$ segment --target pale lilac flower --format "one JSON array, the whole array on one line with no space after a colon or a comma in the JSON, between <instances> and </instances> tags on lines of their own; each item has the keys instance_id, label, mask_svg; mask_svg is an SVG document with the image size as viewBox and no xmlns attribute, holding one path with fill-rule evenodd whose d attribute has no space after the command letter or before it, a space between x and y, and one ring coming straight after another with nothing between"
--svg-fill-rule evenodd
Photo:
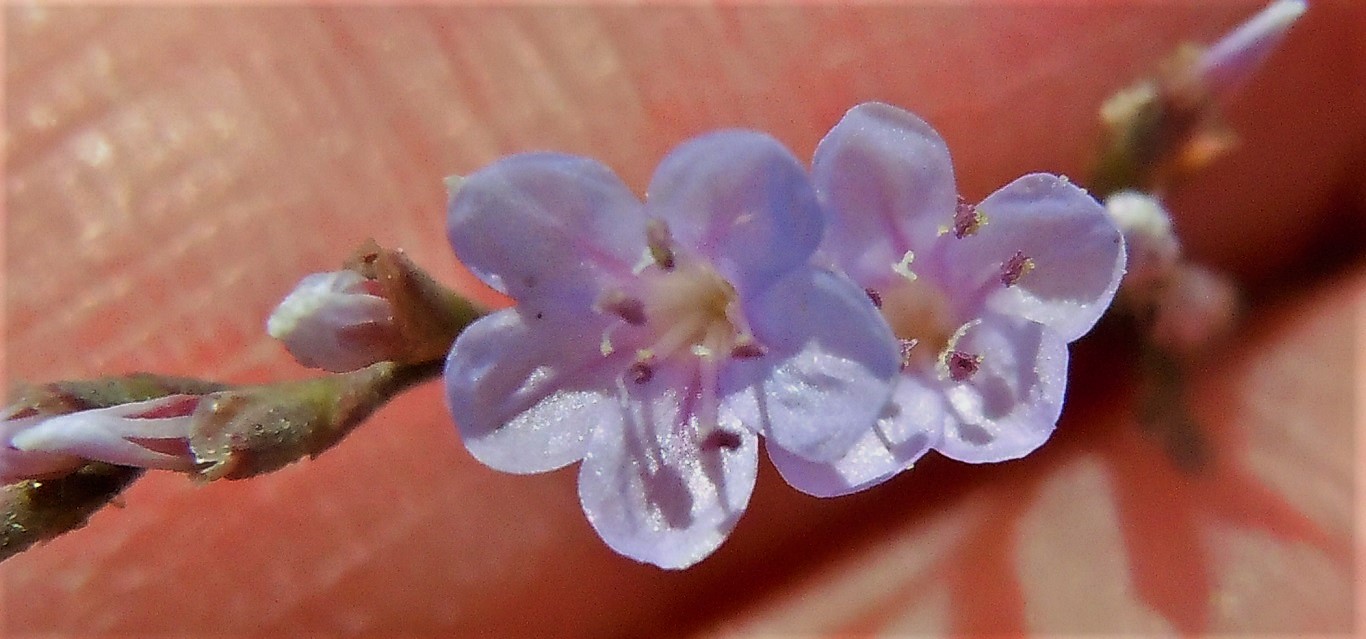
<instances>
[{"instance_id":1,"label":"pale lilac flower","mask_svg":"<svg viewBox=\"0 0 1366 639\"><path fill-rule=\"evenodd\" d=\"M351 270L306 275L274 310L267 322L267 333L281 341L298 362L306 366L336 372L347 372L390 359L398 339L394 319L394 310L389 300L381 295L377 283Z\"/></svg>"},{"instance_id":2,"label":"pale lilac flower","mask_svg":"<svg viewBox=\"0 0 1366 639\"><path fill-rule=\"evenodd\" d=\"M967 462L992 462L1021 457L1043 444L1054 429L1062 407L1068 360L1067 344L1087 332L1111 302L1124 269L1125 252L1121 235L1098 202L1063 178L1042 174L1023 176L974 206L959 199L949 155L943 140L928 124L907 112L885 104L869 103L852 108L817 147L812 179L833 217L821 248L825 256L867 290L901 341L903 374L882 416L851 453L833 463L817 463L776 450L771 455L788 483L819 497L852 492L877 483L901 471L932 447L948 457Z\"/></svg>"},{"instance_id":3,"label":"pale lilac flower","mask_svg":"<svg viewBox=\"0 0 1366 639\"><path fill-rule=\"evenodd\" d=\"M27 479L43 479L57 477L73 472L89 461L156 469L187 471L194 468L195 460L188 446L191 417L203 397L193 395L173 395L161 398L59 415L46 415L30 408L9 406L0 417L0 484Z\"/></svg>"},{"instance_id":4,"label":"pale lilac flower","mask_svg":"<svg viewBox=\"0 0 1366 639\"><path fill-rule=\"evenodd\" d=\"M1203 53L1197 63L1195 72L1211 95L1221 97L1232 95L1246 83L1282 41L1289 28L1308 8L1307 0L1275 0L1253 17L1226 35Z\"/></svg>"},{"instance_id":5,"label":"pale lilac flower","mask_svg":"<svg viewBox=\"0 0 1366 639\"><path fill-rule=\"evenodd\" d=\"M848 280L808 263L822 236L823 216L805 169L778 141L757 132L729 131L696 138L670 153L658 167L643 205L609 169L589 159L546 153L512 156L469 176L453 191L447 232L458 257L488 284L514 298L518 305L476 321L458 337L445 370L449 404L467 447L476 458L495 469L517 473L543 472L581 460L579 494L590 523L618 553L666 568L684 568L706 557L723 541L745 508L755 480L759 434L765 436L770 453L823 461L839 459L867 430L887 400L898 366L894 338L862 290Z\"/></svg>"}]
</instances>

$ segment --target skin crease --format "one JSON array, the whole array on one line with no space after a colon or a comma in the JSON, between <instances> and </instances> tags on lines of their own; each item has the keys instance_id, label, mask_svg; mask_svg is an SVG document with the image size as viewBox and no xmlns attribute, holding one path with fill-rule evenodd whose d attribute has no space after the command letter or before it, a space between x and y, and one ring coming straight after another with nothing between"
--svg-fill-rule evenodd
<instances>
[{"instance_id":1,"label":"skin crease","mask_svg":"<svg viewBox=\"0 0 1366 639\"><path fill-rule=\"evenodd\" d=\"M804 159L849 106L875 98L912 110L934 125L949 143L962 193L974 202L1020 174L1043 169L1082 179L1096 138L1098 102L1185 39L1210 40L1263 5L1240 0L1189 7L1165 2L1018 8L1002 2L932 7L709 9L367 9L6 7L5 369L11 383L146 370L246 382L307 376L264 331L264 317L304 273L335 268L366 237L403 248L438 278L487 302L498 301L457 266L443 236L444 175L471 171L509 153L544 148L597 157L642 190L662 154L692 134L738 125L771 132ZM196 487L180 476L153 472L87 527L0 565L0 628L19 635L358 633L629 636L762 621L791 594L815 591L853 608L886 593L874 583L839 592L825 580L857 557L877 558L933 529L937 513L974 513L1046 478L1077 476L1059 465L1087 444L1070 440L1016 465L965 467L939 459L874 491L843 500L817 501L788 488L764 461L749 511L717 554L685 573L668 573L619 558L597 540L576 503L574 470L528 477L501 475L479 465L463 451L434 383L398 400L332 452L261 479ZM1243 149L1171 194L1176 224L1191 255L1242 275L1254 291L1362 285L1362 277L1326 280L1310 267L1327 238L1360 232L1366 188L1366 98L1362 84L1365 11L1353 0L1316 2L1257 80L1231 104L1230 122L1244 137ZM1232 627L1228 613L1182 598L1192 585L1179 580L1119 595L1138 614L1106 620L1110 632L1164 627L1195 631ZM944 578L999 596L998 572L1009 573L1033 611L1048 611L1049 590L1083 578L1009 567L1030 557L1010 553L975 573L944 568ZM1116 433L1113 446L1145 446L1123 422L1132 380L1074 387L1082 416ZM913 629L1067 630L1067 616L961 618L962 598ZM1292 318L1343 303L1343 296L1319 295L1270 319L1252 316L1263 344ZM1037 538L1085 527L1085 513L1023 527ZM1318 627L1320 609L1309 605L1278 620L1285 631ZM1260 568L1238 557L1211 564L1209 582ZM1332 419L1335 403L1303 399L1299 420ZM1189 499L1153 449L1154 481ZM1141 557L1163 557L1161 530L1128 544L1157 546ZM1079 543L1029 552L1086 553Z\"/></svg>"}]
</instances>

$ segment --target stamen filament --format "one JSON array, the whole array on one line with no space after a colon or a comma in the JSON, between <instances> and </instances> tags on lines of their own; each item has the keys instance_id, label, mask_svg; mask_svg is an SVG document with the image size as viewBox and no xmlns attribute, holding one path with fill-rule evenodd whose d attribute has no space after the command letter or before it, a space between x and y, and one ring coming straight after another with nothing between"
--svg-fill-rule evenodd
<instances>
[{"instance_id":1,"label":"stamen filament","mask_svg":"<svg viewBox=\"0 0 1366 639\"><path fill-rule=\"evenodd\" d=\"M700 358L699 365L699 388L698 409L695 414L697 421L697 434L699 442L707 441L719 428L719 409L717 387L719 372L719 361L715 358Z\"/></svg>"},{"instance_id":2,"label":"stamen filament","mask_svg":"<svg viewBox=\"0 0 1366 639\"><path fill-rule=\"evenodd\" d=\"M910 367L912 363L912 358L914 354L913 350L920 340L915 339L907 339L903 338L899 340L901 363L900 367L903 371Z\"/></svg>"},{"instance_id":3,"label":"stamen filament","mask_svg":"<svg viewBox=\"0 0 1366 639\"><path fill-rule=\"evenodd\" d=\"M647 348L656 356L662 358L670 357L684 348L691 346L699 329L694 322L680 321L671 324L666 332Z\"/></svg>"}]
</instances>

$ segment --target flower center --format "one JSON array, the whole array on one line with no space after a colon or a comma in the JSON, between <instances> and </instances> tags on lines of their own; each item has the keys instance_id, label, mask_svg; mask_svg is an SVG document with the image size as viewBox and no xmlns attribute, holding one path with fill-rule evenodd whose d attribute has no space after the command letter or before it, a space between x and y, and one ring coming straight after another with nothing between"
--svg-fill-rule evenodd
<instances>
[{"instance_id":1,"label":"flower center","mask_svg":"<svg viewBox=\"0 0 1366 639\"><path fill-rule=\"evenodd\" d=\"M914 366L918 368L932 367L948 346L957 328L952 320L947 300L937 288L923 279L896 278L891 286L878 291L881 301L880 310L895 335L903 344L903 369Z\"/></svg>"},{"instance_id":2,"label":"flower center","mask_svg":"<svg viewBox=\"0 0 1366 639\"><path fill-rule=\"evenodd\" d=\"M724 357L756 357L766 352L754 339L742 314L736 288L708 264L689 255L680 254L662 222L649 226L647 258L637 270L642 284L638 297L616 290L607 292L598 302L599 308L620 318L624 324L612 325L603 337L602 351L605 356L616 351L615 332L625 325L638 328L630 339L631 346L636 349L636 361L628 372L631 379L643 383L653 378L653 368L660 360L676 357L697 357L707 368L714 368L717 361Z\"/></svg>"},{"instance_id":3,"label":"flower center","mask_svg":"<svg viewBox=\"0 0 1366 639\"><path fill-rule=\"evenodd\" d=\"M948 300L939 288L923 279L912 268L916 255L908 250L890 269L896 275L884 289L865 289L870 299L881 312L900 343L901 370L934 371L942 379L963 382L969 380L983 363L980 355L957 350L959 339L980 320L959 325L954 319ZM1007 285L1013 284L1022 270L1028 270L1033 264L1021 264Z\"/></svg>"},{"instance_id":4,"label":"flower center","mask_svg":"<svg viewBox=\"0 0 1366 639\"><path fill-rule=\"evenodd\" d=\"M668 357L687 348L691 354L701 357L711 357L729 353L738 343L742 332L737 325L743 323L736 308L737 296L733 286L706 264L691 263L651 275L643 301L648 328L653 329L651 343L644 350L657 357Z\"/></svg>"},{"instance_id":5,"label":"flower center","mask_svg":"<svg viewBox=\"0 0 1366 639\"><path fill-rule=\"evenodd\" d=\"M697 365L696 386L689 389L692 396L681 424L695 422L697 441L702 447L732 449L743 444L740 435L720 428L718 417L718 377L723 358L750 358L765 355L766 349L756 342L743 315L737 289L707 262L679 251L663 222L653 221L647 229L647 253L635 270L639 278L634 295L618 289L605 292L596 305L599 311L616 316L620 321L609 326L602 337L601 350L605 358L617 351L618 346L634 348L635 357L622 376L631 383L648 384L655 376L656 367L666 359L689 360L686 365Z\"/></svg>"}]
</instances>

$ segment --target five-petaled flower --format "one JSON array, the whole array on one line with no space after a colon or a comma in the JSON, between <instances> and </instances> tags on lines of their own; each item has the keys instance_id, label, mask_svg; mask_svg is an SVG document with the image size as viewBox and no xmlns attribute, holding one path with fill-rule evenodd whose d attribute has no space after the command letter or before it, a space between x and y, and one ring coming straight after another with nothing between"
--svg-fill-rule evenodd
<instances>
[{"instance_id":1,"label":"five-petaled flower","mask_svg":"<svg viewBox=\"0 0 1366 639\"><path fill-rule=\"evenodd\" d=\"M1068 360L1067 344L1086 333L1110 304L1124 270L1125 252L1121 235L1097 201L1065 179L1041 173L1022 177L973 206L959 197L946 144L928 124L907 112L885 104L869 103L853 108L818 146L812 167L813 181L832 217L820 252L870 293L901 343L902 375L881 417L851 452L835 462L814 462L777 449L770 454L788 483L819 497L845 494L876 484L906 468L930 449L965 462L991 462L1021 457L1043 444L1054 429L1062 407Z\"/></svg>"},{"instance_id":2,"label":"five-petaled flower","mask_svg":"<svg viewBox=\"0 0 1366 639\"><path fill-rule=\"evenodd\" d=\"M518 302L475 323L458 336L445 369L449 404L467 447L478 460L501 471L520 473L544 472L581 460L579 494L590 523L613 549L635 559L674 569L692 565L718 548L747 505L757 470L758 434L765 436L770 454L822 464L840 459L862 438L889 398L900 361L896 340L863 289L842 276L810 265L826 222L803 165L773 138L751 131L724 131L688 141L661 161L643 205L609 169L589 159L546 153L511 156L473 174L453 187L447 230L457 256L484 281Z\"/></svg>"}]
</instances>

